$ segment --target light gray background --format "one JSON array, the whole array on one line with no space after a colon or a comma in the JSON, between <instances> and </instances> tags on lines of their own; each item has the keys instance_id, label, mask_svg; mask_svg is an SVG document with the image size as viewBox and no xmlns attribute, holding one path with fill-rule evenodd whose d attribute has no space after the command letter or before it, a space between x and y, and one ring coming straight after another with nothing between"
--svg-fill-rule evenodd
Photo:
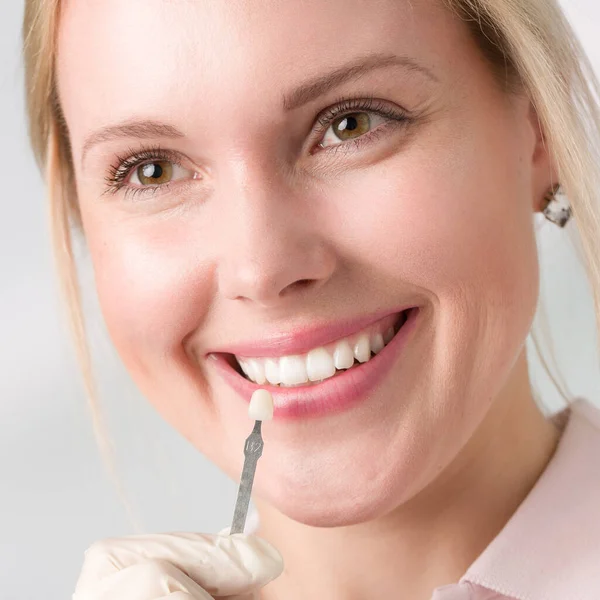
<instances>
[{"instance_id":1,"label":"light gray background","mask_svg":"<svg viewBox=\"0 0 600 600\"><path fill-rule=\"evenodd\" d=\"M0 235L0 365L0 599L70 599L81 564L84 549L97 538L130 534L136 531L106 474L92 436L91 423L66 328L59 311L57 287L53 276L43 188L29 149L25 129L20 52L22 1L4 0L0 26L0 112L2 119L0 158L2 173ZM135 389L108 343L92 294L88 304L104 407L115 444L119 472L141 531L191 530L213 532L229 524L237 487L159 419ZM541 219L540 241L543 295L552 325L552 335L561 370L573 395L581 395L600 403L600 376L589 290L567 234ZM595 64L600 69L600 4L595 0L570 0L563 3ZM545 407L553 411L563 405L535 360L530 366ZM91 290L92 280L87 275L86 284Z\"/></svg>"}]
</instances>

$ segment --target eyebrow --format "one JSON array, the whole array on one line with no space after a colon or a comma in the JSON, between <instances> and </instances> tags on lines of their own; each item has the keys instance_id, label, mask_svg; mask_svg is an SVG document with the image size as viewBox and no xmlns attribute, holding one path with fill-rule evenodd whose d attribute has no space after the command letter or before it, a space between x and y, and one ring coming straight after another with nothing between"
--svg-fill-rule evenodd
<instances>
[{"instance_id":1,"label":"eyebrow","mask_svg":"<svg viewBox=\"0 0 600 600\"><path fill-rule=\"evenodd\" d=\"M326 74L318 76L283 96L283 106L285 110L293 110L304 105L343 83L356 79L371 71L392 66L400 66L410 71L418 72L435 82L439 81L432 71L408 56L382 53L376 53L356 58Z\"/></svg>"},{"instance_id":2,"label":"eyebrow","mask_svg":"<svg viewBox=\"0 0 600 600\"><path fill-rule=\"evenodd\" d=\"M108 126L100 129L94 132L86 138L82 150L82 164L86 155L92 147L101 143L112 140L122 138L135 138L140 139L163 138L171 138L171 139L184 137L184 134L178 129L171 125L151 120L138 120L134 121L128 121L120 124Z\"/></svg>"},{"instance_id":3,"label":"eyebrow","mask_svg":"<svg viewBox=\"0 0 600 600\"><path fill-rule=\"evenodd\" d=\"M401 66L409 71L421 73L432 81L439 81L437 77L427 68L408 56L382 53L376 53L356 58L336 68L328 73L309 80L282 97L282 105L285 111L290 111L296 109L318 98L339 85L359 78L369 72L392 66ZM83 144L81 162L83 163L88 152L96 145L116 139L123 138L149 139L162 138L174 139L185 137L184 133L172 125L152 120L145 120L126 121L126 122L101 128L88 136Z\"/></svg>"}]
</instances>

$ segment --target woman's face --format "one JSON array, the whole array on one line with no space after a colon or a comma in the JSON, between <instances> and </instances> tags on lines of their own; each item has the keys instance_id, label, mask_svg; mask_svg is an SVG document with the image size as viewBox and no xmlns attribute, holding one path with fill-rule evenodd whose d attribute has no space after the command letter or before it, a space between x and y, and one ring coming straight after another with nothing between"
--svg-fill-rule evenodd
<instances>
[{"instance_id":1,"label":"woman's face","mask_svg":"<svg viewBox=\"0 0 600 600\"><path fill-rule=\"evenodd\" d=\"M342 344L335 341L376 321L366 334L385 333L403 308L419 307L416 317L373 359L315 386L275 391L275 419L264 426L265 448L255 482L255 493L289 516L306 523L329 525L354 522L379 515L415 496L447 466L471 437L505 383L524 342L535 311L538 286L532 211L550 180L526 97L510 99L501 93L463 24L433 0L262 2L190 0L66 1L61 20L58 69L60 97L70 133L79 202L103 314L117 350L141 390L163 417L230 476L239 477L244 440L252 426L246 409L252 387L232 366L232 354L268 357L289 376L309 362L321 369L330 364L310 358L277 360L324 345L330 356ZM349 346L364 344L364 335L348 337ZM341 323L350 329L323 329Z\"/></svg>"}]
</instances>

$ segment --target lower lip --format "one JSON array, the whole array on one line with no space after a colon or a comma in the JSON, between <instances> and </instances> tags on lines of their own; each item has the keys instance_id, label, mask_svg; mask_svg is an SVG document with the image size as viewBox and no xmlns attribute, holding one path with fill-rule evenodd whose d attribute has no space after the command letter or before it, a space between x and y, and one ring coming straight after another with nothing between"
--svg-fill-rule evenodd
<instances>
[{"instance_id":1,"label":"lower lip","mask_svg":"<svg viewBox=\"0 0 600 600\"><path fill-rule=\"evenodd\" d=\"M266 389L272 394L274 403L274 419L293 419L322 416L328 414L343 411L357 404L379 385L391 369L416 326L419 309L416 307L409 310L406 320L394 337L379 353L366 362L356 366L315 385L284 387L269 385L258 385L239 374L228 362L224 354L210 354L212 362L223 379L249 403L252 393L258 389Z\"/></svg>"}]
</instances>

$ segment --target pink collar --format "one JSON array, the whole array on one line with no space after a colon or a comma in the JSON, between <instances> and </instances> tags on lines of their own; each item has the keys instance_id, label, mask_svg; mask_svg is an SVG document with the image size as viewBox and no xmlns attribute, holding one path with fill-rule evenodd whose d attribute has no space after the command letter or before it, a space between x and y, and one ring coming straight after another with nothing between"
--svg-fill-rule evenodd
<instances>
[{"instance_id":1,"label":"pink collar","mask_svg":"<svg viewBox=\"0 0 600 600\"><path fill-rule=\"evenodd\" d=\"M568 420L554 455L531 491L501 531L469 568L459 581L473 583L518 600L600 600L600 409L584 398L577 398L559 415Z\"/></svg>"}]
</instances>

